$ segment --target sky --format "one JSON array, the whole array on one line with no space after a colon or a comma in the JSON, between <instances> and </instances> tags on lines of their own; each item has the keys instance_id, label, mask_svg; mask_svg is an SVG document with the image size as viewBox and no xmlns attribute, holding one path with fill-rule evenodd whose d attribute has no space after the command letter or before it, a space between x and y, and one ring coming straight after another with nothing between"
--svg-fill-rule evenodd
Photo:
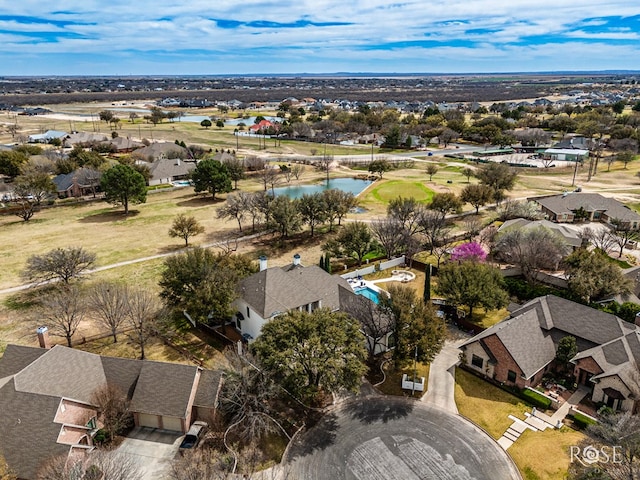
<instances>
[{"instance_id":1,"label":"sky","mask_svg":"<svg viewBox=\"0 0 640 480\"><path fill-rule=\"evenodd\" d=\"M466 73L629 70L640 69L640 4L635 0L396 0L297 0L185 0L181 3L162 0L17 0L0 0L0 75L202 75L364 72L389 73Z\"/></svg>"}]
</instances>

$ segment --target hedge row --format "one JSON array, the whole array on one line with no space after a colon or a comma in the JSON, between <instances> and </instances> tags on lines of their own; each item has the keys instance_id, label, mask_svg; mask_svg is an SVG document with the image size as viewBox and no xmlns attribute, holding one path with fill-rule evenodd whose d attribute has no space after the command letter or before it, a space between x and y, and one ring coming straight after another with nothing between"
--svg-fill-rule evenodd
<instances>
[{"instance_id":1,"label":"hedge row","mask_svg":"<svg viewBox=\"0 0 640 480\"><path fill-rule=\"evenodd\" d=\"M551 399L548 398L529 389L525 389L520 392L520 396L529 403L536 407L545 410L550 408L552 403Z\"/></svg>"}]
</instances>

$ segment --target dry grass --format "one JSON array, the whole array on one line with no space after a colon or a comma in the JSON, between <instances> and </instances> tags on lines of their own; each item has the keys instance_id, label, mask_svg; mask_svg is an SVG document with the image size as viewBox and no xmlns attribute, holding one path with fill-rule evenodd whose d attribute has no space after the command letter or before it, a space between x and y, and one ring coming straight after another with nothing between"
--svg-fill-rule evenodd
<instances>
[{"instance_id":1,"label":"dry grass","mask_svg":"<svg viewBox=\"0 0 640 480\"><path fill-rule=\"evenodd\" d=\"M411 396L411 390L404 390L401 388L402 376L406 373L409 377L413 377L414 373L413 365L401 369L395 370L385 369L386 378L384 383L376 387L379 390L386 395L407 396ZM428 384L430 364L417 363L417 377L425 377L425 389L423 393L415 392L414 397L419 399L426 391L426 387Z\"/></svg>"},{"instance_id":2,"label":"dry grass","mask_svg":"<svg viewBox=\"0 0 640 480\"><path fill-rule=\"evenodd\" d=\"M507 416L513 415L524 420L524 412L530 410L520 399L484 381L472 374L457 368L456 373L455 398L459 413L483 428L497 441L513 422ZM514 460L525 480L549 479L560 480L565 478L569 465L569 446L579 444L584 438L583 434L565 427L560 430L546 430L542 432L526 431L508 450Z\"/></svg>"},{"instance_id":3,"label":"dry grass","mask_svg":"<svg viewBox=\"0 0 640 480\"><path fill-rule=\"evenodd\" d=\"M183 213L193 216L205 227L205 233L193 239L193 244L210 242L236 231L237 227L232 222L217 220L216 211L222 200L212 201L210 197L194 196L192 188L187 188L148 194L147 203L133 207L133 211L126 217L120 208L114 208L101 201L80 203L41 210L30 222L23 222L16 217L8 216L0 217L0 256L3 266L3 274L0 280L0 289L15 286L21 283L19 275L28 257L35 254L40 254L57 247L80 246L97 254L96 267L134 259L179 250L184 246L181 241L169 237L168 231L175 214Z\"/></svg>"},{"instance_id":4,"label":"dry grass","mask_svg":"<svg viewBox=\"0 0 640 480\"><path fill-rule=\"evenodd\" d=\"M535 480L539 479L558 480L565 480L570 462L570 446L579 445L586 435L566 427L559 430L546 430L541 432L525 431L518 440L509 448L509 452L520 470L525 480Z\"/></svg>"},{"instance_id":5,"label":"dry grass","mask_svg":"<svg viewBox=\"0 0 640 480\"><path fill-rule=\"evenodd\" d=\"M529 410L525 403L516 397L486 382L470 373L460 369L456 369L455 400L460 414L468 418L488 432L497 441L513 422L509 419L508 414L524 418L524 412Z\"/></svg>"}]
</instances>

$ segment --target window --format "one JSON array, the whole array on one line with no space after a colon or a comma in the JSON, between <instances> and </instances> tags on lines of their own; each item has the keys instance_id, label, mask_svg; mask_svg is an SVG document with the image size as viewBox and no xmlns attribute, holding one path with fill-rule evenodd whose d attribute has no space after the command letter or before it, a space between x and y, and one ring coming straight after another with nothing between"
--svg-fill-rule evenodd
<instances>
[{"instance_id":1,"label":"window","mask_svg":"<svg viewBox=\"0 0 640 480\"><path fill-rule=\"evenodd\" d=\"M510 383L511 382L515 383L517 375L516 372L512 371L513 370L508 370L507 379Z\"/></svg>"},{"instance_id":2,"label":"window","mask_svg":"<svg viewBox=\"0 0 640 480\"><path fill-rule=\"evenodd\" d=\"M472 354L472 365L478 368L482 369L484 363L482 358L474 354L473 356Z\"/></svg>"}]
</instances>

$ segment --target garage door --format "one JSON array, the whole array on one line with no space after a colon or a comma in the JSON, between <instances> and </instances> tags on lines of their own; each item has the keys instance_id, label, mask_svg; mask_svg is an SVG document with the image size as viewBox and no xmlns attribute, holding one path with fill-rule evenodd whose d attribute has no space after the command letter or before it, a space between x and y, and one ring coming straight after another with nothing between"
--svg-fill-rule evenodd
<instances>
[{"instance_id":1,"label":"garage door","mask_svg":"<svg viewBox=\"0 0 640 480\"><path fill-rule=\"evenodd\" d=\"M181 418L164 416L162 417L163 423L163 429L172 431L183 432Z\"/></svg>"},{"instance_id":2,"label":"garage door","mask_svg":"<svg viewBox=\"0 0 640 480\"><path fill-rule=\"evenodd\" d=\"M149 414L139 413L138 416L138 422L140 426L144 427L159 428L159 418L157 415L153 415Z\"/></svg>"}]
</instances>

